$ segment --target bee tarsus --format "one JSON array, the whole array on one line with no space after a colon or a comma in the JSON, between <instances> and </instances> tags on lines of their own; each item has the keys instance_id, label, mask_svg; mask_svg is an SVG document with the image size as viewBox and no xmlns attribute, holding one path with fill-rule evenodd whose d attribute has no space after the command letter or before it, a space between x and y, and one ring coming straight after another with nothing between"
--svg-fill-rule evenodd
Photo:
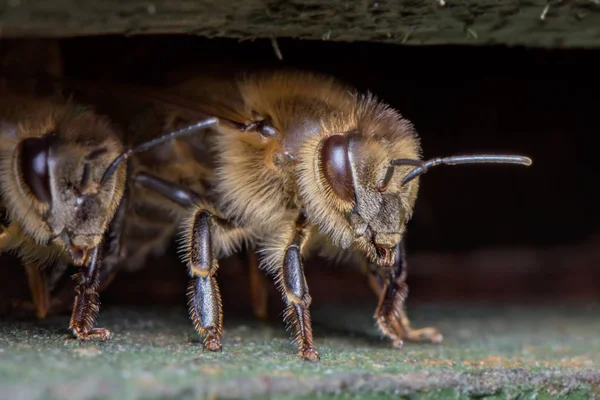
<instances>
[{"instance_id":1,"label":"bee tarsus","mask_svg":"<svg viewBox=\"0 0 600 400\"><path fill-rule=\"evenodd\" d=\"M104 341L109 340L112 335L108 329L102 328L93 328L99 309L99 293L98 295L100 268L102 264L101 258L102 254L100 247L96 247L93 252L89 265L81 267L81 272L74 277L78 282L76 289L77 294L75 300L74 307L69 327L73 332L77 339L84 341Z\"/></svg>"},{"instance_id":2,"label":"bee tarsus","mask_svg":"<svg viewBox=\"0 0 600 400\"><path fill-rule=\"evenodd\" d=\"M366 269L370 274L371 286L380 299L375 314L375 318L381 331L391 339L394 347L401 348L403 344L403 339L416 342L427 341L434 343L440 343L443 337L439 330L433 327L428 327L417 329L413 329L406 314L404 302L408 292L406 284L407 266L404 239L396 247L395 261L393 267L381 272L381 267L376 265Z\"/></svg>"}]
</instances>

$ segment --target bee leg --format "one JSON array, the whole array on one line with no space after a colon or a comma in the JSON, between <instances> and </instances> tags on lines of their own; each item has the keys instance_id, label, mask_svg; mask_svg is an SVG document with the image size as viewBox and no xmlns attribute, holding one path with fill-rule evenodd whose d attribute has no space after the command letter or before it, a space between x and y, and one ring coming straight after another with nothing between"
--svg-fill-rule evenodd
<instances>
[{"instance_id":1,"label":"bee leg","mask_svg":"<svg viewBox=\"0 0 600 400\"><path fill-rule=\"evenodd\" d=\"M198 207L193 215L191 227L187 241L190 245L188 257L188 267L191 278L188 290L188 303L190 316L198 333L204 337L204 348L214 351L222 350L221 340L222 330L222 308L220 292L215 276L218 268L218 262L213 244L213 236L217 223L208 210ZM155 192L181 206L187 208L197 206L201 199L199 195L189 189L146 173L139 173L133 177L135 183Z\"/></svg>"},{"instance_id":2,"label":"bee leg","mask_svg":"<svg viewBox=\"0 0 600 400\"><path fill-rule=\"evenodd\" d=\"M370 281L372 288L377 288L376 292L380 299L375 313L375 317L380 329L384 334L392 339L394 346L400 348L403 344L402 339L413 341L423 341L427 340L433 343L438 343L442 341L443 337L439 330L433 327L429 327L418 329L413 329L406 314L404 302L408 293L408 288L406 284L406 259L404 245L402 241L396 248L396 260L394 265L391 269L383 271L377 268L370 268ZM383 277L379 274L383 272Z\"/></svg>"},{"instance_id":3,"label":"bee leg","mask_svg":"<svg viewBox=\"0 0 600 400\"><path fill-rule=\"evenodd\" d=\"M40 270L36 264L28 263L25 266L29 289L31 294L34 309L37 318L44 319L48 314L50 307L50 301L49 284L43 271Z\"/></svg>"},{"instance_id":4,"label":"bee leg","mask_svg":"<svg viewBox=\"0 0 600 400\"><path fill-rule=\"evenodd\" d=\"M60 262L55 264L50 268L42 271L33 264L25 264L25 270L32 299L29 301L17 301L13 304L15 308L32 312L40 319L44 319L49 315L61 313L69 307L63 302L67 299L60 298L55 291L56 285L59 278L64 278L68 279L66 272L68 264ZM68 297L73 298L70 292Z\"/></svg>"},{"instance_id":5,"label":"bee leg","mask_svg":"<svg viewBox=\"0 0 600 400\"><path fill-rule=\"evenodd\" d=\"M268 319L268 294L267 281L259 266L258 260L254 248L250 247L247 251L250 279L250 285L253 313L260 319L264 321Z\"/></svg>"},{"instance_id":6,"label":"bee leg","mask_svg":"<svg viewBox=\"0 0 600 400\"><path fill-rule=\"evenodd\" d=\"M362 269L365 274L368 278L368 282L371 289L374 292L378 299L382 296L382 287L384 282L378 272L377 266L365 260L362 264Z\"/></svg>"},{"instance_id":7,"label":"bee leg","mask_svg":"<svg viewBox=\"0 0 600 400\"><path fill-rule=\"evenodd\" d=\"M311 301L305 276L302 259L302 248L308 237L308 233L305 228L306 226L306 219L303 212L296 222L295 229L293 233L292 239L286 247L283 256L283 264L281 268L277 273L277 280L284 296L284 300L288 305L284 316L284 320L289 323L293 323L295 327L295 342L299 344L298 353L303 359L311 361L320 361L320 355L313 346L312 325L309 308Z\"/></svg>"},{"instance_id":8,"label":"bee leg","mask_svg":"<svg viewBox=\"0 0 600 400\"><path fill-rule=\"evenodd\" d=\"M32 302L16 302L15 305L18 308L29 310L33 309L37 318L44 319L48 314L50 307L50 297L48 283L45 274L39 269L37 265L29 263L25 265L25 270L27 277L29 289L32 298ZM6 225L0 222L0 253L13 247L15 243L11 243L11 238L14 237L14 232L11 236L11 228L15 225Z\"/></svg>"},{"instance_id":9,"label":"bee leg","mask_svg":"<svg viewBox=\"0 0 600 400\"><path fill-rule=\"evenodd\" d=\"M99 309L99 296L98 292L100 269L102 263L100 245L94 251L91 261L89 265L81 267L82 271L73 277L77 282L76 290L77 294L74 303L73 311L69 327L78 339L84 341L105 341L109 339L111 335L110 331L104 328L93 328Z\"/></svg>"},{"instance_id":10,"label":"bee leg","mask_svg":"<svg viewBox=\"0 0 600 400\"><path fill-rule=\"evenodd\" d=\"M220 291L215 277L218 267L218 261L215 255L213 244L213 233L216 224L211 214L202 208L195 213L191 231L190 250L188 267L191 279L188 291L188 301L189 311L195 327L199 334L204 336L204 348L213 351L222 350L221 340L223 315Z\"/></svg>"}]
</instances>

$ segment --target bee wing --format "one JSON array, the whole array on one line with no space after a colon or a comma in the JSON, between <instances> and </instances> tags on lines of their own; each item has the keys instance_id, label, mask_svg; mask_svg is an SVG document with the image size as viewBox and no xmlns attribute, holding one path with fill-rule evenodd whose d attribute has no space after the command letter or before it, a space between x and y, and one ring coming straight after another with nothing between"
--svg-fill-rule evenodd
<instances>
[{"instance_id":1,"label":"bee wing","mask_svg":"<svg viewBox=\"0 0 600 400\"><path fill-rule=\"evenodd\" d=\"M227 81L204 78L195 78L178 85L166 88L156 88L133 85L73 80L67 79L62 81L64 87L69 89L109 93L133 98L139 101L151 102L176 112L179 119L192 122L211 117L217 117L222 124L237 128L247 123L250 117L243 110L243 101L236 87L236 81Z\"/></svg>"},{"instance_id":2,"label":"bee wing","mask_svg":"<svg viewBox=\"0 0 600 400\"><path fill-rule=\"evenodd\" d=\"M188 80L168 90L169 94L177 96L180 103L179 104L217 118L223 123L231 123L237 127L250 121L252 116L247 114L244 106L244 102L240 94L240 90L237 86L237 80L233 79L228 80L216 79L209 76L199 76Z\"/></svg>"},{"instance_id":3,"label":"bee wing","mask_svg":"<svg viewBox=\"0 0 600 400\"><path fill-rule=\"evenodd\" d=\"M172 111L171 121L177 129L208 116L219 118L219 125L230 130L239 131L250 121L251 117L244 112L243 101L236 86L236 80L220 80L212 79L202 76L186 80L179 85L175 85L166 90L156 93L156 99L164 106ZM184 138L195 157L200 162L210 159L207 152L210 147L202 135ZM227 130L219 129L211 134L224 134Z\"/></svg>"}]
</instances>

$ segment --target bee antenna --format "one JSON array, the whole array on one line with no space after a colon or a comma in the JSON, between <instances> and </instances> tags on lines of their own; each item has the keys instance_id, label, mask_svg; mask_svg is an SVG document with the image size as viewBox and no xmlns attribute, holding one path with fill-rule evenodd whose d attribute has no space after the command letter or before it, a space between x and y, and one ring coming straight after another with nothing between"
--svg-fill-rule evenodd
<instances>
[{"instance_id":1,"label":"bee antenna","mask_svg":"<svg viewBox=\"0 0 600 400\"><path fill-rule=\"evenodd\" d=\"M435 158L425 161L410 159L396 159L391 161L386 172L384 179L379 182L378 186L380 191L384 191L387 187L393 175L395 166L402 166L407 165L416 167L404 177L401 184L404 185L412 180L428 171L432 167L439 165L483 164L491 163L496 164L513 164L527 166L532 165L532 161L529 157L514 155L487 155L463 155L440 158Z\"/></svg>"},{"instance_id":2,"label":"bee antenna","mask_svg":"<svg viewBox=\"0 0 600 400\"><path fill-rule=\"evenodd\" d=\"M112 162L106 170L100 182L101 186L105 184L114 174L122 162L128 159L131 155L142 152L157 145L179 137L193 134L205 128L213 127L218 125L219 121L217 118L209 118L200 122L192 124L181 129L173 131L141 144L122 153Z\"/></svg>"}]
</instances>

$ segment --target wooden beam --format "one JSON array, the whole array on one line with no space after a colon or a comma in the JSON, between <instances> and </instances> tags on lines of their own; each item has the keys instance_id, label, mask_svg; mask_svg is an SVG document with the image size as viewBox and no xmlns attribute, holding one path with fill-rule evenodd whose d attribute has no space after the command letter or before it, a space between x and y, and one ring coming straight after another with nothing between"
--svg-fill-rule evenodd
<instances>
[{"instance_id":1,"label":"wooden beam","mask_svg":"<svg viewBox=\"0 0 600 400\"><path fill-rule=\"evenodd\" d=\"M145 34L189 34L210 37L225 37L242 39L287 37L304 39L400 43L420 45L443 44L497 44L554 47L595 47L600 45L600 0L394 0L120 0L0 0L0 37L66 37L108 34L140 35Z\"/></svg>"}]
</instances>

